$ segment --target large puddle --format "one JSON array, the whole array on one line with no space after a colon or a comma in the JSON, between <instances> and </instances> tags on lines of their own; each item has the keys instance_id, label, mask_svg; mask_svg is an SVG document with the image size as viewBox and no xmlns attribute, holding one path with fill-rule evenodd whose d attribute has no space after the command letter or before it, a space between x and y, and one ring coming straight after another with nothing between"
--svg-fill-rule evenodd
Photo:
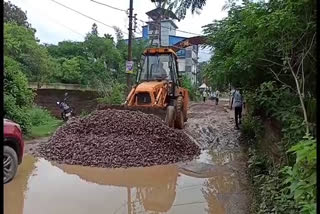
<instances>
[{"instance_id":1,"label":"large puddle","mask_svg":"<svg viewBox=\"0 0 320 214\"><path fill-rule=\"evenodd\" d=\"M223 214L228 213L246 213L247 201L247 196L237 172L223 165L227 162L232 162L232 157L229 153L223 157L219 157L216 165L212 164L213 157L207 153L203 153L198 162L185 164L123 169L109 169L53 164L43 159L39 159L26 155L15 179L8 184L4 185L4 213L9 214L85 214L89 214L158 213L196 214L205 213Z\"/></svg>"}]
</instances>

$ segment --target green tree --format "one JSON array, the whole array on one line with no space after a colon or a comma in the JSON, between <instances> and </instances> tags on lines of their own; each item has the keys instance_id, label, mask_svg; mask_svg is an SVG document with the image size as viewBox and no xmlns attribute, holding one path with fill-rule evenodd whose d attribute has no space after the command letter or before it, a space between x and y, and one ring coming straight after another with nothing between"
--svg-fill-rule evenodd
<instances>
[{"instance_id":1,"label":"green tree","mask_svg":"<svg viewBox=\"0 0 320 214\"><path fill-rule=\"evenodd\" d=\"M285 175L280 177L279 167L274 163L267 175L258 175L264 179L259 181L260 189L275 189L277 193L266 191L261 191L259 196L263 199L259 207L259 213L268 213L272 212L283 213L291 212L302 213L315 213L315 204L316 198L314 192L306 193L310 189L315 188L314 176L315 165L314 158L310 162L300 159L305 154L315 154L315 147L312 140L300 140L305 132L308 137L310 127L306 103L314 98L316 89L315 72L315 58L316 33L315 29L316 13L316 0L275 0L271 1L244 1L242 5L230 4L227 17L219 21L215 21L203 28L208 40L208 44L213 48L214 53L205 71L205 75L212 83L224 85L230 84L242 86L247 92L251 107L253 116L274 117L281 121L283 137L281 145L286 150L290 146L297 144L292 150L298 159L294 162L293 154L282 154L287 161L288 168ZM273 174L269 173L277 169L275 180L283 181L285 184L274 185L272 180ZM301 164L307 165L307 170L301 170ZM278 188L282 189L280 193Z\"/></svg>"},{"instance_id":2,"label":"green tree","mask_svg":"<svg viewBox=\"0 0 320 214\"><path fill-rule=\"evenodd\" d=\"M4 8L3 13L4 23L13 22L14 22L19 25L27 28L31 28L31 24L29 22L28 24L26 12L22 11L21 8L18 7L10 2L11 1L5 2L4 0L3 4ZM35 32L35 28L31 30L34 30Z\"/></svg>"},{"instance_id":3,"label":"green tree","mask_svg":"<svg viewBox=\"0 0 320 214\"><path fill-rule=\"evenodd\" d=\"M142 40L134 40L132 44L132 52L133 60L135 65L134 69L137 70L139 65L139 67L142 67L141 62L144 50L148 47L149 42L150 41L141 39Z\"/></svg>"},{"instance_id":4,"label":"green tree","mask_svg":"<svg viewBox=\"0 0 320 214\"><path fill-rule=\"evenodd\" d=\"M189 96L192 101L196 101L198 100L200 96L198 90L197 92L197 88L193 85L191 80L187 75L183 75L182 78L182 87L187 89L189 92Z\"/></svg>"},{"instance_id":5,"label":"green tree","mask_svg":"<svg viewBox=\"0 0 320 214\"><path fill-rule=\"evenodd\" d=\"M4 110L5 112L4 117L5 117L19 123L24 131L27 131L30 126L29 117L25 112L26 108L30 107L32 105L34 96L32 92L28 87L28 82L26 77L21 70L21 66L18 62L13 59L9 57L5 56L4 61L4 83L3 87L4 91Z\"/></svg>"},{"instance_id":6,"label":"green tree","mask_svg":"<svg viewBox=\"0 0 320 214\"><path fill-rule=\"evenodd\" d=\"M163 6L162 6L163 8L166 3L168 5L168 9L171 10L175 9L175 13L179 19L184 19L188 10L190 9L192 13L197 12L202 9L205 5L206 4L206 0L167 0L163 1L157 0L151 0L151 2L161 2Z\"/></svg>"},{"instance_id":7,"label":"green tree","mask_svg":"<svg viewBox=\"0 0 320 214\"><path fill-rule=\"evenodd\" d=\"M198 83L200 83L200 85L203 81L203 75L205 71L206 67L208 64L208 62L199 62L197 69L198 69L197 78Z\"/></svg>"},{"instance_id":8,"label":"green tree","mask_svg":"<svg viewBox=\"0 0 320 214\"><path fill-rule=\"evenodd\" d=\"M15 23L6 23L4 27L4 37L5 41L4 46L4 55L9 56L21 64L22 71L26 74L29 80L38 82L39 86L44 82L48 80L52 74L51 60L52 60L48 53L46 48L38 44L33 31L22 26L20 26Z\"/></svg>"},{"instance_id":9,"label":"green tree","mask_svg":"<svg viewBox=\"0 0 320 214\"><path fill-rule=\"evenodd\" d=\"M85 46L84 48L83 42L69 41L61 41L63 42L59 42L58 45L52 45L50 44L46 45L46 47L49 53L52 57L57 58L64 57L70 59L74 57L81 56L86 57Z\"/></svg>"},{"instance_id":10,"label":"green tree","mask_svg":"<svg viewBox=\"0 0 320 214\"><path fill-rule=\"evenodd\" d=\"M91 35L96 36L98 36L98 28L95 22L92 26L91 33Z\"/></svg>"},{"instance_id":11,"label":"green tree","mask_svg":"<svg viewBox=\"0 0 320 214\"><path fill-rule=\"evenodd\" d=\"M22 26L20 26L15 23L5 23L4 28L4 55L9 56L11 56L18 61L21 61L22 59L21 55L29 52L33 49L38 45L33 31Z\"/></svg>"},{"instance_id":12,"label":"green tree","mask_svg":"<svg viewBox=\"0 0 320 214\"><path fill-rule=\"evenodd\" d=\"M62 81L65 83L78 84L81 82L82 76L80 68L79 58L75 57L74 58L66 60L62 63L62 67L61 67L63 75L62 77Z\"/></svg>"},{"instance_id":13,"label":"green tree","mask_svg":"<svg viewBox=\"0 0 320 214\"><path fill-rule=\"evenodd\" d=\"M25 54L22 54L22 60L24 71L27 75L29 80L33 82L37 82L39 88L44 83L49 81L49 79L52 75L54 71L54 66L52 60L53 60L49 55L46 49L42 46L38 45L33 49L29 52Z\"/></svg>"}]
</instances>

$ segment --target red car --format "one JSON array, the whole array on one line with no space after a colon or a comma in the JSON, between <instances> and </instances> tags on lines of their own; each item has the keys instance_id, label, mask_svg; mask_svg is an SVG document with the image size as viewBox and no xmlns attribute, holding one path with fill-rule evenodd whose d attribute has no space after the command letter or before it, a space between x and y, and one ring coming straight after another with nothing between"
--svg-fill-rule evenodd
<instances>
[{"instance_id":1,"label":"red car","mask_svg":"<svg viewBox=\"0 0 320 214\"><path fill-rule=\"evenodd\" d=\"M19 125L10 120L4 119L4 143L3 147L4 151L3 156L4 183L6 183L12 180L17 172L18 166L22 161L24 149L24 143L22 135L22 131Z\"/></svg>"}]
</instances>

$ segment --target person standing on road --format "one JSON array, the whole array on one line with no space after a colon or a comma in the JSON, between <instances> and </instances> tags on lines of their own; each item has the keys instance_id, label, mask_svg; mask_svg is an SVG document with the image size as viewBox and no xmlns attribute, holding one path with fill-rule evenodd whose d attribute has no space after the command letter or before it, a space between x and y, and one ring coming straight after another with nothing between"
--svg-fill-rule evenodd
<instances>
[{"instance_id":1,"label":"person standing on road","mask_svg":"<svg viewBox=\"0 0 320 214\"><path fill-rule=\"evenodd\" d=\"M202 93L203 97L203 102L205 103L207 95L207 90L205 88L203 91L203 95Z\"/></svg>"},{"instance_id":2,"label":"person standing on road","mask_svg":"<svg viewBox=\"0 0 320 214\"><path fill-rule=\"evenodd\" d=\"M232 111L232 106L234 106L235 111L235 115L236 129L239 129L239 124L241 124L242 112L242 107L246 107L245 106L244 100L242 95L242 91L237 88L234 92L232 96L231 106L230 108Z\"/></svg>"},{"instance_id":3,"label":"person standing on road","mask_svg":"<svg viewBox=\"0 0 320 214\"><path fill-rule=\"evenodd\" d=\"M215 100L216 96L214 91L212 91L211 94L211 99L214 100Z\"/></svg>"},{"instance_id":4,"label":"person standing on road","mask_svg":"<svg viewBox=\"0 0 320 214\"><path fill-rule=\"evenodd\" d=\"M217 89L215 93L216 97L216 105L218 105L220 93L218 89Z\"/></svg>"}]
</instances>

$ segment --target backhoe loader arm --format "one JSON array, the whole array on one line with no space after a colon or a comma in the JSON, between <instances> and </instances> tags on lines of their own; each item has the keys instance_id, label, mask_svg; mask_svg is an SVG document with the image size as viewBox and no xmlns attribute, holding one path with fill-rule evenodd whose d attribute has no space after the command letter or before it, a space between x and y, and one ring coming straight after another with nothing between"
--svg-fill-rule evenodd
<instances>
[{"instance_id":1,"label":"backhoe loader arm","mask_svg":"<svg viewBox=\"0 0 320 214\"><path fill-rule=\"evenodd\" d=\"M197 36L195 37L187 38L173 45L172 49L176 52L184 48L194 45L198 45L205 44L206 42L206 37L202 36Z\"/></svg>"}]
</instances>

